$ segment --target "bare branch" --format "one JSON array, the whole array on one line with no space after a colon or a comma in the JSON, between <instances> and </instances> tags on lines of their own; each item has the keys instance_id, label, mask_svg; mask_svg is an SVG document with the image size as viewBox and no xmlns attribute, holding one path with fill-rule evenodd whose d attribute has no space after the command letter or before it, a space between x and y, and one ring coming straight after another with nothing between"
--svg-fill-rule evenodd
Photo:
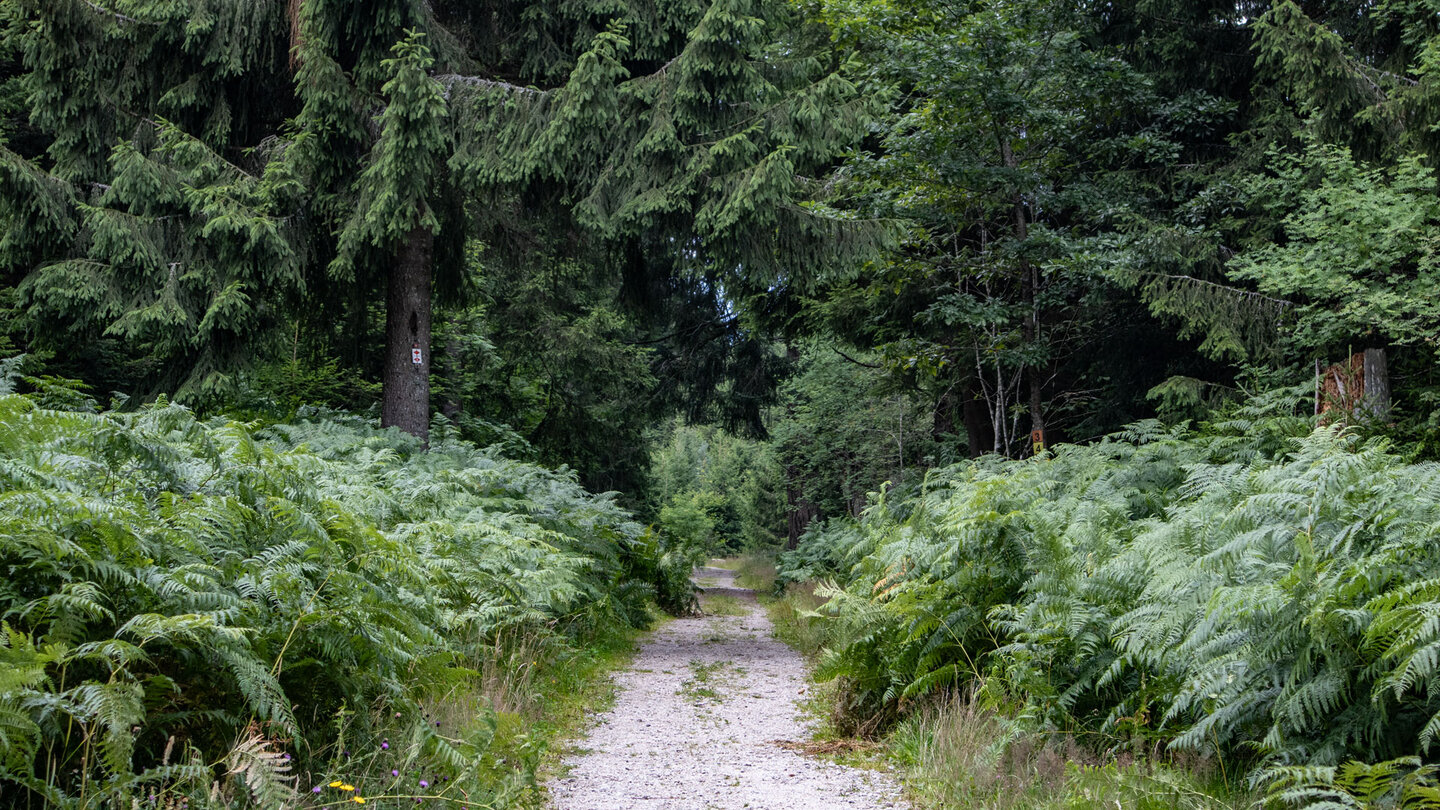
<instances>
[{"instance_id":1,"label":"bare branch","mask_svg":"<svg viewBox=\"0 0 1440 810\"><path fill-rule=\"evenodd\" d=\"M880 369L884 368L882 365L861 361L848 355L837 347L831 346L832 350L844 359L856 365L872 369Z\"/></svg>"},{"instance_id":2,"label":"bare branch","mask_svg":"<svg viewBox=\"0 0 1440 810\"><path fill-rule=\"evenodd\" d=\"M79 0L85 5L97 12L101 14L113 17L118 22L136 24L146 24L155 25L153 23L138 19L104 7L90 0Z\"/></svg>"},{"instance_id":3,"label":"bare branch","mask_svg":"<svg viewBox=\"0 0 1440 810\"><path fill-rule=\"evenodd\" d=\"M667 74L670 68L683 56L683 52L673 57L663 65L651 73L636 78L636 82L644 82L663 77Z\"/></svg>"},{"instance_id":4,"label":"bare branch","mask_svg":"<svg viewBox=\"0 0 1440 810\"><path fill-rule=\"evenodd\" d=\"M436 81L444 86L447 98L452 88L457 84L470 87L536 97L541 97L549 95L548 91L544 91L533 87L527 87L480 77L455 74L446 74L434 77Z\"/></svg>"},{"instance_id":5,"label":"bare branch","mask_svg":"<svg viewBox=\"0 0 1440 810\"><path fill-rule=\"evenodd\" d=\"M1178 281L1184 281L1221 290L1231 294L1276 305L1282 309L1294 306L1293 302L1287 300L1270 297L1258 292L1247 290L1197 278L1189 275L1155 273L1157 277Z\"/></svg>"}]
</instances>

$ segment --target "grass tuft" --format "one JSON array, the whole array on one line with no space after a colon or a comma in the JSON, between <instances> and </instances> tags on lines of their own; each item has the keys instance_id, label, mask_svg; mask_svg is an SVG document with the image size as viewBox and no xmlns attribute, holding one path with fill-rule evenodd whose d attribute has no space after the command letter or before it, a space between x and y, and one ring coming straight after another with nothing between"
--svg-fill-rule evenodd
<instances>
[{"instance_id":1,"label":"grass tuft","mask_svg":"<svg viewBox=\"0 0 1440 810\"><path fill-rule=\"evenodd\" d=\"M1145 760L1126 753L1106 758L1095 755L1069 737L1024 730L1021 724L984 708L974 697L950 697L917 710L899 724L887 741L890 757L904 769L906 785L919 808L964 808L971 810L1079 810L1083 808L1117 808L1145 810L1239 810L1253 806L1258 797L1226 782L1203 760Z\"/></svg>"},{"instance_id":2,"label":"grass tuft","mask_svg":"<svg viewBox=\"0 0 1440 810\"><path fill-rule=\"evenodd\" d=\"M762 594L774 592L778 574L772 555L752 553L740 557L735 568L737 586L749 589Z\"/></svg>"},{"instance_id":3,"label":"grass tuft","mask_svg":"<svg viewBox=\"0 0 1440 810\"><path fill-rule=\"evenodd\" d=\"M749 614L750 610L746 603L739 598L728 595L719 594L715 595L702 595L701 600L702 612L709 615L724 616L744 616Z\"/></svg>"},{"instance_id":4,"label":"grass tuft","mask_svg":"<svg viewBox=\"0 0 1440 810\"><path fill-rule=\"evenodd\" d=\"M798 651L808 659L814 660L830 640L829 629L824 618L814 615L826 600L815 595L813 583L789 584L780 596L767 601L767 607L776 637Z\"/></svg>"},{"instance_id":5,"label":"grass tuft","mask_svg":"<svg viewBox=\"0 0 1440 810\"><path fill-rule=\"evenodd\" d=\"M734 572L736 576L735 582L738 587L749 589L761 593L770 593L774 591L778 575L773 554L762 552L751 552L740 556L711 559L705 564L710 567Z\"/></svg>"}]
</instances>

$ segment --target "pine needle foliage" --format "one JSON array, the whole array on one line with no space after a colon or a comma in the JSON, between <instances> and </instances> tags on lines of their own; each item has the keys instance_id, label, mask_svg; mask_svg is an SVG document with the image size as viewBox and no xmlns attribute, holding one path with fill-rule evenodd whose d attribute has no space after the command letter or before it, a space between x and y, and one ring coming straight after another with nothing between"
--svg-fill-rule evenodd
<instances>
[{"instance_id":1,"label":"pine needle foliage","mask_svg":"<svg viewBox=\"0 0 1440 810\"><path fill-rule=\"evenodd\" d=\"M824 658L823 674L843 679L852 712L892 718L913 699L964 684L979 684L985 697L1044 728L1145 748L1160 744L1254 768L1337 767L1348 760L1385 761L1433 754L1440 722L1440 562L1434 539L1440 511L1440 466L1404 463L1384 444L1273 411L1289 396L1253 402L1195 431L1145 422L1088 447L1061 446L1029 461L984 459L932 472L921 494L895 502L880 494L859 522L833 521L813 530L783 562L781 573L792 579L826 577L836 640Z\"/></svg>"},{"instance_id":2,"label":"pine needle foliage","mask_svg":"<svg viewBox=\"0 0 1440 810\"><path fill-rule=\"evenodd\" d=\"M475 663L508 632L565 643L648 621L648 603L666 569L665 550L606 495L590 495L569 474L518 463L458 441L438 428L428 454L415 439L346 415L311 413L301 422L260 429L227 421L201 422L186 408L164 402L126 414L47 410L24 396L0 395L0 728L0 783L51 807L125 807L159 793L200 805L295 807L298 775L330 773L339 749L381 733L374 718L345 707L388 707L382 716L421 716L420 702L475 673ZM478 773L488 742L449 739L427 724L418 724L411 762L459 776ZM333 719L346 716L343 741Z\"/></svg>"}]
</instances>

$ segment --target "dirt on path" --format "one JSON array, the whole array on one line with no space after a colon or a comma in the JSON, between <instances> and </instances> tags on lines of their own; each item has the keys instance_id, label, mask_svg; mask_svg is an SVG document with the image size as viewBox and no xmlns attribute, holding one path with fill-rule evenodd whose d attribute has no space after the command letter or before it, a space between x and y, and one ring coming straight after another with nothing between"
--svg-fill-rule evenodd
<instances>
[{"instance_id":1,"label":"dirt on path","mask_svg":"<svg viewBox=\"0 0 1440 810\"><path fill-rule=\"evenodd\" d=\"M773 637L771 623L751 591L735 587L732 571L704 567L695 573L708 615L669 622L642 645L631 668L618 675L615 708L599 716L582 749L565 760L566 774L548 784L555 810L725 810L747 808L770 810L828 810L832 808L896 808L905 806L895 782L883 773L847 767L784 749L776 743L810 739L811 728L800 707L809 689L802 657Z\"/></svg>"}]
</instances>

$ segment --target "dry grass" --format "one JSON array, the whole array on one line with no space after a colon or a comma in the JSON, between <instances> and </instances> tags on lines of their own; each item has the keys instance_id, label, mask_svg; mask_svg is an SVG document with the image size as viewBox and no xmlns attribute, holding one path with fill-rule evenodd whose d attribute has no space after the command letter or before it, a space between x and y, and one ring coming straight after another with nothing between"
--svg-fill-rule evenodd
<instances>
[{"instance_id":1,"label":"dry grass","mask_svg":"<svg viewBox=\"0 0 1440 810\"><path fill-rule=\"evenodd\" d=\"M591 639L581 648L539 627L506 634L489 645L465 670L450 670L445 683L436 683L431 697L423 703L427 722L437 722L443 736L463 738L488 716L494 718L493 734L481 768L492 770L497 780L522 776L523 784L533 784L526 774L537 772L542 776L558 772L567 746L577 739L593 718L613 700L614 688L608 674L629 664L639 631L621 631ZM541 796L529 787L517 801L540 802Z\"/></svg>"},{"instance_id":2,"label":"dry grass","mask_svg":"<svg viewBox=\"0 0 1440 810\"><path fill-rule=\"evenodd\" d=\"M543 705L536 683L540 667L555 663L552 645L533 635L525 635L508 642L500 641L491 649L491 653L481 663L477 692L496 712L514 714L533 720L540 718Z\"/></svg>"},{"instance_id":3,"label":"dry grass","mask_svg":"<svg viewBox=\"0 0 1440 810\"><path fill-rule=\"evenodd\" d=\"M783 749L800 752L809 756L835 756L849 754L872 754L880 751L882 746L876 742L852 738L802 741L774 740L773 744Z\"/></svg>"},{"instance_id":4,"label":"dry grass","mask_svg":"<svg viewBox=\"0 0 1440 810\"><path fill-rule=\"evenodd\" d=\"M1022 731L1020 725L984 708L972 695L937 701L909 716L888 739L892 756L908 768L907 782L921 808L966 808L970 810L1005 810L1095 807L1142 808L1146 810L1237 810L1250 807L1256 797L1224 782L1200 760L1141 760L1130 754L1102 758L1066 736Z\"/></svg>"},{"instance_id":5,"label":"dry grass","mask_svg":"<svg viewBox=\"0 0 1440 810\"><path fill-rule=\"evenodd\" d=\"M773 559L770 555L758 554L749 554L740 558L736 570L736 584L740 587L751 589L759 593L770 593L774 591L778 573Z\"/></svg>"},{"instance_id":6,"label":"dry grass","mask_svg":"<svg viewBox=\"0 0 1440 810\"><path fill-rule=\"evenodd\" d=\"M463 728L474 723L476 718L488 709L502 715L514 715L529 721L538 721L545 712L544 691L537 682L558 664L556 657L568 651L552 637L536 632L517 632L498 637L470 667L476 674L454 683L426 704L429 713L446 728Z\"/></svg>"}]
</instances>

